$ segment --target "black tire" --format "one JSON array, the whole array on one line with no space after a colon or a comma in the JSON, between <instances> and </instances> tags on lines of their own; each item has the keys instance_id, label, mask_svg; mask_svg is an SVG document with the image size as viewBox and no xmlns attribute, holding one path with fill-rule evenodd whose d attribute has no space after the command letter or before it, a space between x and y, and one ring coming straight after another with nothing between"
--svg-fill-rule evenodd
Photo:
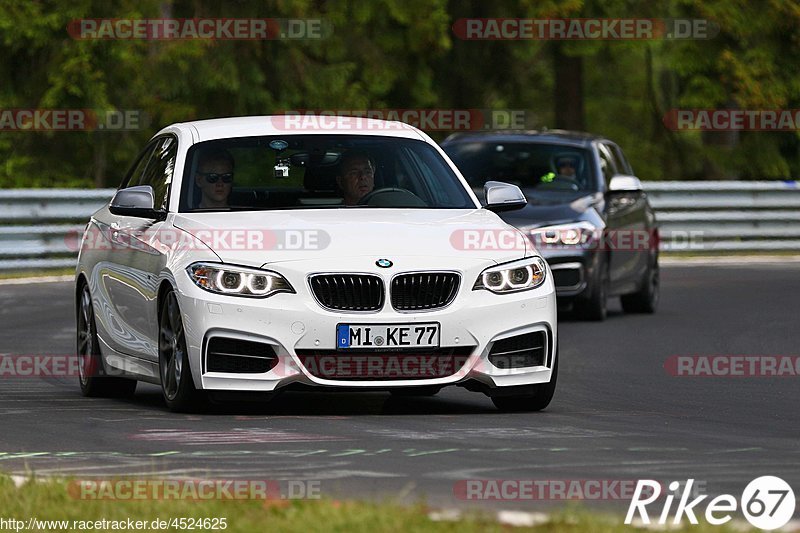
<instances>
[{"instance_id":1,"label":"black tire","mask_svg":"<svg viewBox=\"0 0 800 533\"><path fill-rule=\"evenodd\" d=\"M593 289L590 298L583 300L577 300L574 305L574 311L578 318L591 321L602 321L606 319L607 314L608 289L610 284L609 275L609 268L607 258L601 258L598 264L598 271Z\"/></svg>"},{"instance_id":2,"label":"black tire","mask_svg":"<svg viewBox=\"0 0 800 533\"><path fill-rule=\"evenodd\" d=\"M637 292L630 294L622 295L620 298L623 310L627 313L639 313L652 314L656 312L658 306L660 295L660 276L657 255L654 262L647 271L641 287Z\"/></svg>"},{"instance_id":3,"label":"black tire","mask_svg":"<svg viewBox=\"0 0 800 533\"><path fill-rule=\"evenodd\" d=\"M557 354L555 361L550 382L531 386L534 390L530 394L515 396L492 396L492 401L499 410L506 412L531 412L540 411L544 409L550 404L555 392L557 383L559 360L560 359Z\"/></svg>"},{"instance_id":4,"label":"black tire","mask_svg":"<svg viewBox=\"0 0 800 533\"><path fill-rule=\"evenodd\" d=\"M78 358L79 382L82 394L87 397L128 397L134 395L137 384L137 380L110 376L105 368L101 354L91 296L88 286L84 282L80 287L76 308L77 314L77 334L76 353Z\"/></svg>"},{"instance_id":5,"label":"black tire","mask_svg":"<svg viewBox=\"0 0 800 533\"><path fill-rule=\"evenodd\" d=\"M435 396L441 389L441 387L435 386L424 387L410 387L394 389L389 390L392 396L403 397L428 397Z\"/></svg>"},{"instance_id":6,"label":"black tire","mask_svg":"<svg viewBox=\"0 0 800 533\"><path fill-rule=\"evenodd\" d=\"M195 388L192 376L181 313L174 290L171 290L164 295L161 308L159 330L159 371L162 394L169 409L174 412L193 412L204 411L207 407L207 396Z\"/></svg>"}]
</instances>

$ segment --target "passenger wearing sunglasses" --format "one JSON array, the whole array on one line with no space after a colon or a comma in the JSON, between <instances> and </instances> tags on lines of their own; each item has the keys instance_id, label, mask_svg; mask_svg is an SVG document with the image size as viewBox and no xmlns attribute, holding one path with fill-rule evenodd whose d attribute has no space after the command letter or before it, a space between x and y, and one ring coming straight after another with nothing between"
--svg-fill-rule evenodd
<instances>
[{"instance_id":1,"label":"passenger wearing sunglasses","mask_svg":"<svg viewBox=\"0 0 800 533\"><path fill-rule=\"evenodd\" d=\"M198 208L223 208L228 207L228 199L232 191L234 172L234 159L227 150L216 150L201 154L195 176L195 182L201 191L201 199Z\"/></svg>"}]
</instances>

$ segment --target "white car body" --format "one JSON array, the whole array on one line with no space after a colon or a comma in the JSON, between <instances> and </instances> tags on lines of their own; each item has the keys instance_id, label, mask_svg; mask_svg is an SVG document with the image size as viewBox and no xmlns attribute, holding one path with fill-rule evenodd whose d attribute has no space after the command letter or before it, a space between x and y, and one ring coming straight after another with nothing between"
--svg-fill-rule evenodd
<instances>
[{"instance_id":1,"label":"white car body","mask_svg":"<svg viewBox=\"0 0 800 533\"><path fill-rule=\"evenodd\" d=\"M411 139L429 144L452 169L474 205L467 209L298 209L287 211L179 212L187 150L199 142L236 137L331 134L332 130L281 129L281 123L264 116L210 120L170 125L153 138L168 134L177 138L178 150L164 220L114 215L107 206L94 213L87 229L95 231L91 244L85 235L76 274L80 314L80 286L85 284L91 296L101 360L106 373L158 384L161 380L159 369L159 311L164 290L175 292L182 317L192 382L198 391L274 392L294 384L316 386L390 390L460 384L489 393L506 388L551 383L557 352L556 297L551 273L545 264L544 282L535 288L504 294L472 289L484 269L537 255L528 241L525 249L461 250L451 244L453 233L468 228L502 232L515 231L490 210L482 208L459 171L434 141L416 128L361 118L364 127L354 128L348 118L340 118L336 135L366 135ZM298 350L335 352L337 325L343 323L364 325L439 323L439 348L457 348L467 353L464 365L450 375L384 379L328 379L310 372L298 357ZM322 231L327 241L323 249L237 249L209 246L173 247L162 242L165 232L184 235L244 228L255 231ZM250 298L210 292L199 287L186 271L197 262L221 263L263 269L282 275L295 291L280 293L264 298ZM372 312L335 311L323 307L313 295L308 276L323 273L368 273L382 278L386 294L382 309ZM455 272L461 277L455 298L443 308L416 312L398 311L390 303L389 293L392 277L405 272ZM220 336L270 345L280 362L264 373L208 371L205 358L210 339ZM499 368L487 360L492 346L498 340L533 332L542 332L547 343L541 365L517 368ZM375 261L386 258L394 264L389 268L380 268ZM98 238L111 240L110 246L99 246Z\"/></svg>"}]
</instances>

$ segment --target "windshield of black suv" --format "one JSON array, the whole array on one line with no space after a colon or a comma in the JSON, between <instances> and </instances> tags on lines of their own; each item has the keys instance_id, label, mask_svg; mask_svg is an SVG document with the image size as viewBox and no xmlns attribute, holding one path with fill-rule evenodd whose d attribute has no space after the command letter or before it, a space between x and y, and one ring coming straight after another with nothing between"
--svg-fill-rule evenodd
<instances>
[{"instance_id":1,"label":"windshield of black suv","mask_svg":"<svg viewBox=\"0 0 800 533\"><path fill-rule=\"evenodd\" d=\"M524 188L533 188L537 191L597 191L597 185L594 178L594 166L589 149L553 144L513 142L464 142L446 145L444 149L458 167L471 186L477 188L483 186L486 181L493 180L511 183Z\"/></svg>"},{"instance_id":2,"label":"windshield of black suv","mask_svg":"<svg viewBox=\"0 0 800 533\"><path fill-rule=\"evenodd\" d=\"M183 180L180 208L181 212L240 210L311 209L357 207L405 208L476 208L467 190L438 151L428 143L418 140L380 136L334 135L284 135L276 136L233 138L198 143L189 150Z\"/></svg>"}]
</instances>

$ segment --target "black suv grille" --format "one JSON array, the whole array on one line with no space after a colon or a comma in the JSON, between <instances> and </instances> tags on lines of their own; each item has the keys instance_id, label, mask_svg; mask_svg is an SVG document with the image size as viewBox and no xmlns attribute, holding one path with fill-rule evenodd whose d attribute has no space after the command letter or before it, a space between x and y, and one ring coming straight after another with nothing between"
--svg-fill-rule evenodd
<instances>
[{"instance_id":1,"label":"black suv grille","mask_svg":"<svg viewBox=\"0 0 800 533\"><path fill-rule=\"evenodd\" d=\"M322 274L311 277L310 285L316 299L322 306L332 310L353 311L376 311L382 309L384 302L384 288L382 279L378 276L362 274Z\"/></svg>"},{"instance_id":2,"label":"black suv grille","mask_svg":"<svg viewBox=\"0 0 800 533\"><path fill-rule=\"evenodd\" d=\"M397 310L405 311L428 310L444 307L451 303L457 294L460 280L460 276L456 273L442 272L424 272L398 275L393 279L391 287L391 298L392 306Z\"/></svg>"},{"instance_id":3,"label":"black suv grille","mask_svg":"<svg viewBox=\"0 0 800 533\"><path fill-rule=\"evenodd\" d=\"M581 271L578 269L552 269L555 287L573 287L578 286L581 282Z\"/></svg>"}]
</instances>

